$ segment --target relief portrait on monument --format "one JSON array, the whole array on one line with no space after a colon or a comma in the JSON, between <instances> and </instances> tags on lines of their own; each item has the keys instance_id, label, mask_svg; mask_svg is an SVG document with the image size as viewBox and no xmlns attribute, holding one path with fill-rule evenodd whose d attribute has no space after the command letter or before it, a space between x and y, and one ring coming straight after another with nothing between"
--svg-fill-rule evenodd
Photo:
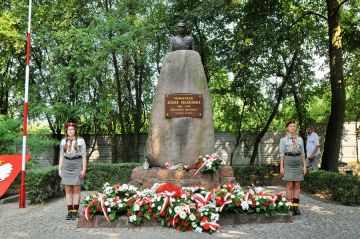
<instances>
[{"instance_id":1,"label":"relief portrait on monument","mask_svg":"<svg viewBox=\"0 0 360 239\"><path fill-rule=\"evenodd\" d=\"M195 45L194 40L192 36L186 35L187 33L186 23L182 20L180 20L177 25L178 29L178 35L174 36L170 39L170 44L169 51L184 50L195 50Z\"/></svg>"}]
</instances>

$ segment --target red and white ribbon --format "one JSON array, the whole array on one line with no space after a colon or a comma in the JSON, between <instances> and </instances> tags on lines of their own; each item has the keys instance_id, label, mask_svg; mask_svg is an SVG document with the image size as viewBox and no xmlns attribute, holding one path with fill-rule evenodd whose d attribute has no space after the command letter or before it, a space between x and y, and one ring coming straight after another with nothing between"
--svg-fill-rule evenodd
<instances>
[{"instance_id":1,"label":"red and white ribbon","mask_svg":"<svg viewBox=\"0 0 360 239\"><path fill-rule=\"evenodd\" d=\"M221 206L220 204L220 207L217 208L217 211L220 212L222 211L225 205L230 203L232 202L231 195L233 194L229 193L226 193L224 197L224 195L222 195L224 202Z\"/></svg>"},{"instance_id":2,"label":"red and white ribbon","mask_svg":"<svg viewBox=\"0 0 360 239\"><path fill-rule=\"evenodd\" d=\"M99 194L99 195L101 199L101 208L104 215L106 219L106 220L110 222L111 221L108 215L107 209L105 205L105 194Z\"/></svg>"},{"instance_id":3,"label":"red and white ribbon","mask_svg":"<svg viewBox=\"0 0 360 239\"><path fill-rule=\"evenodd\" d=\"M274 205L276 201L278 198L276 195L273 195L269 196L269 199L272 205Z\"/></svg>"},{"instance_id":4,"label":"red and white ribbon","mask_svg":"<svg viewBox=\"0 0 360 239\"><path fill-rule=\"evenodd\" d=\"M214 230L221 229L221 226L215 222L210 222L205 218L204 217L201 221L200 225L204 228L205 227L209 227L210 229L216 231Z\"/></svg>"},{"instance_id":5,"label":"red and white ribbon","mask_svg":"<svg viewBox=\"0 0 360 239\"><path fill-rule=\"evenodd\" d=\"M85 215L86 220L91 221L90 208L89 204L88 206L86 206L84 215Z\"/></svg>"},{"instance_id":6,"label":"red and white ribbon","mask_svg":"<svg viewBox=\"0 0 360 239\"><path fill-rule=\"evenodd\" d=\"M211 198L213 195L213 190L212 190L205 195L205 198L202 194L198 193L192 195L196 201L198 205L198 208L204 207L205 206L210 202Z\"/></svg>"},{"instance_id":7,"label":"red and white ribbon","mask_svg":"<svg viewBox=\"0 0 360 239\"><path fill-rule=\"evenodd\" d=\"M193 204L193 203L189 205L182 203L181 204L180 208L181 206L181 208L179 212L174 216L173 221L173 226L175 226L175 221L177 217L178 217L181 212L185 212L187 215L191 214L191 208L195 208L195 204Z\"/></svg>"},{"instance_id":8,"label":"red and white ribbon","mask_svg":"<svg viewBox=\"0 0 360 239\"><path fill-rule=\"evenodd\" d=\"M164 213L169 203L172 207L172 203L171 201L172 197L175 193L176 192L169 193L171 192L166 191L159 194L160 195L165 199L161 209L160 214Z\"/></svg>"},{"instance_id":9,"label":"red and white ribbon","mask_svg":"<svg viewBox=\"0 0 360 239\"><path fill-rule=\"evenodd\" d=\"M147 196L143 197L140 196L142 195L136 194L137 199L134 204L140 206L147 205L145 204L150 204L153 200L152 198Z\"/></svg>"}]
</instances>

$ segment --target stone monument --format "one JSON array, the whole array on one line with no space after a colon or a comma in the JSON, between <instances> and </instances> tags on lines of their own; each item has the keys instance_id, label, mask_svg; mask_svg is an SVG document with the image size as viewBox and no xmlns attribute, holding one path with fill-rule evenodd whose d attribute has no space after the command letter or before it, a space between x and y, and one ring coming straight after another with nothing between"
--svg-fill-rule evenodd
<instances>
[{"instance_id":1,"label":"stone monument","mask_svg":"<svg viewBox=\"0 0 360 239\"><path fill-rule=\"evenodd\" d=\"M147 141L145 155L151 166L165 167L165 163L170 162L174 164L183 164L191 168L198 156L208 154L214 153L214 139L213 116L210 95L204 71L199 54L191 50L178 50L169 53L165 56L153 103L151 117L150 130ZM200 106L200 109L195 108L194 106Z\"/></svg>"},{"instance_id":2,"label":"stone monument","mask_svg":"<svg viewBox=\"0 0 360 239\"><path fill-rule=\"evenodd\" d=\"M134 168L132 176L132 183L139 183L148 188L153 183L158 182L171 181L182 186L199 185L206 187L213 187L219 185L219 177L223 177L227 181L233 181L233 172L230 166L226 166L213 175L209 176L194 175L195 169L192 169L195 162L200 155L211 154L215 152L214 143L213 115L210 95L204 70L200 56L195 50L195 45L192 37L186 35L186 24L182 21L178 22L179 31L179 35L170 39L170 52L165 56L157 86L151 113L150 129L145 149L145 157L150 166L149 170L143 170L143 167ZM221 171L223 175L218 175ZM206 182L201 179L206 178Z\"/></svg>"}]
</instances>

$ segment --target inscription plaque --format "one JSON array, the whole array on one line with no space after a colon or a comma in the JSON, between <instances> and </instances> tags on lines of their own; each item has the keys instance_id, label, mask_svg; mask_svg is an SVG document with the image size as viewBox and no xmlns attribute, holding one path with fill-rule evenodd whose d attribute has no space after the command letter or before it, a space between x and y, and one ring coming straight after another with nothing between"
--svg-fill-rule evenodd
<instances>
[{"instance_id":1,"label":"inscription plaque","mask_svg":"<svg viewBox=\"0 0 360 239\"><path fill-rule=\"evenodd\" d=\"M203 99L202 94L174 93L176 94L166 94L165 97L165 117L168 118L187 117L198 118L202 118L203 116Z\"/></svg>"}]
</instances>

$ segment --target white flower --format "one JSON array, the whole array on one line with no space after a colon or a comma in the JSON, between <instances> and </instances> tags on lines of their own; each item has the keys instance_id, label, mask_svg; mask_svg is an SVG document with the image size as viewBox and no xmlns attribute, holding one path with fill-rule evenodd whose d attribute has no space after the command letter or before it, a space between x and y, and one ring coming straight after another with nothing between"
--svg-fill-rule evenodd
<instances>
[{"instance_id":1,"label":"white flower","mask_svg":"<svg viewBox=\"0 0 360 239\"><path fill-rule=\"evenodd\" d=\"M180 206L176 206L174 209L174 210L176 214L180 212L181 211L181 207Z\"/></svg>"},{"instance_id":2,"label":"white flower","mask_svg":"<svg viewBox=\"0 0 360 239\"><path fill-rule=\"evenodd\" d=\"M124 207L124 204L120 203L118 204L118 208L120 208Z\"/></svg>"},{"instance_id":3,"label":"white flower","mask_svg":"<svg viewBox=\"0 0 360 239\"><path fill-rule=\"evenodd\" d=\"M208 212L206 210L204 214L207 215L208 215Z\"/></svg>"},{"instance_id":4,"label":"white flower","mask_svg":"<svg viewBox=\"0 0 360 239\"><path fill-rule=\"evenodd\" d=\"M189 217L190 220L193 221L195 220L196 218L194 214L191 214ZM196 222L195 225L196 227ZM193 223L194 223L195 222L193 222Z\"/></svg>"},{"instance_id":5,"label":"white flower","mask_svg":"<svg viewBox=\"0 0 360 239\"><path fill-rule=\"evenodd\" d=\"M255 187L255 191L258 195L259 193L264 191L264 188L260 187Z\"/></svg>"},{"instance_id":6,"label":"white flower","mask_svg":"<svg viewBox=\"0 0 360 239\"><path fill-rule=\"evenodd\" d=\"M129 188L127 184L123 184L121 187L121 191L127 191Z\"/></svg>"},{"instance_id":7,"label":"white flower","mask_svg":"<svg viewBox=\"0 0 360 239\"><path fill-rule=\"evenodd\" d=\"M279 206L283 206L284 205L283 202L279 202L278 204Z\"/></svg>"},{"instance_id":8,"label":"white flower","mask_svg":"<svg viewBox=\"0 0 360 239\"><path fill-rule=\"evenodd\" d=\"M172 212L172 209L170 208L169 207L168 211L171 215Z\"/></svg>"},{"instance_id":9,"label":"white flower","mask_svg":"<svg viewBox=\"0 0 360 239\"><path fill-rule=\"evenodd\" d=\"M133 215L129 217L129 221L132 222L136 221L137 219L136 215Z\"/></svg>"},{"instance_id":10,"label":"white flower","mask_svg":"<svg viewBox=\"0 0 360 239\"><path fill-rule=\"evenodd\" d=\"M247 201L242 201L241 204L242 210L248 210L249 209L249 205Z\"/></svg>"},{"instance_id":11,"label":"white flower","mask_svg":"<svg viewBox=\"0 0 360 239\"><path fill-rule=\"evenodd\" d=\"M139 211L140 210L140 206L138 204L134 204L134 211Z\"/></svg>"},{"instance_id":12,"label":"white flower","mask_svg":"<svg viewBox=\"0 0 360 239\"><path fill-rule=\"evenodd\" d=\"M161 206L158 206L157 209L159 212L161 210Z\"/></svg>"},{"instance_id":13,"label":"white flower","mask_svg":"<svg viewBox=\"0 0 360 239\"><path fill-rule=\"evenodd\" d=\"M181 219L185 219L187 216L187 214L183 211L182 210L179 214L179 215Z\"/></svg>"},{"instance_id":14,"label":"white flower","mask_svg":"<svg viewBox=\"0 0 360 239\"><path fill-rule=\"evenodd\" d=\"M85 200L89 201L90 200L90 196L87 196Z\"/></svg>"},{"instance_id":15,"label":"white flower","mask_svg":"<svg viewBox=\"0 0 360 239\"><path fill-rule=\"evenodd\" d=\"M175 199L173 198L171 198L171 202L175 202Z\"/></svg>"},{"instance_id":16,"label":"white flower","mask_svg":"<svg viewBox=\"0 0 360 239\"><path fill-rule=\"evenodd\" d=\"M183 199L187 198L186 197L186 194L182 194L181 197Z\"/></svg>"},{"instance_id":17,"label":"white flower","mask_svg":"<svg viewBox=\"0 0 360 239\"><path fill-rule=\"evenodd\" d=\"M259 202L256 202L257 207L259 204Z\"/></svg>"},{"instance_id":18,"label":"white flower","mask_svg":"<svg viewBox=\"0 0 360 239\"><path fill-rule=\"evenodd\" d=\"M215 221L219 220L219 214L215 213L212 213L210 219L211 217L211 220Z\"/></svg>"},{"instance_id":19,"label":"white flower","mask_svg":"<svg viewBox=\"0 0 360 239\"><path fill-rule=\"evenodd\" d=\"M198 225L194 222L191 223L192 227L196 228L197 226Z\"/></svg>"},{"instance_id":20,"label":"white flower","mask_svg":"<svg viewBox=\"0 0 360 239\"><path fill-rule=\"evenodd\" d=\"M104 206L109 206L110 203L107 201L106 200L104 204L106 205Z\"/></svg>"},{"instance_id":21,"label":"white flower","mask_svg":"<svg viewBox=\"0 0 360 239\"><path fill-rule=\"evenodd\" d=\"M107 212L111 212L111 208L107 208Z\"/></svg>"},{"instance_id":22,"label":"white flower","mask_svg":"<svg viewBox=\"0 0 360 239\"><path fill-rule=\"evenodd\" d=\"M151 205L151 208L154 208L155 206L155 204L153 202Z\"/></svg>"},{"instance_id":23,"label":"white flower","mask_svg":"<svg viewBox=\"0 0 360 239\"><path fill-rule=\"evenodd\" d=\"M283 197L282 200L283 201L285 202L287 199Z\"/></svg>"},{"instance_id":24,"label":"white flower","mask_svg":"<svg viewBox=\"0 0 360 239\"><path fill-rule=\"evenodd\" d=\"M195 232L202 233L202 228L200 227L196 227L195 230Z\"/></svg>"}]
</instances>

